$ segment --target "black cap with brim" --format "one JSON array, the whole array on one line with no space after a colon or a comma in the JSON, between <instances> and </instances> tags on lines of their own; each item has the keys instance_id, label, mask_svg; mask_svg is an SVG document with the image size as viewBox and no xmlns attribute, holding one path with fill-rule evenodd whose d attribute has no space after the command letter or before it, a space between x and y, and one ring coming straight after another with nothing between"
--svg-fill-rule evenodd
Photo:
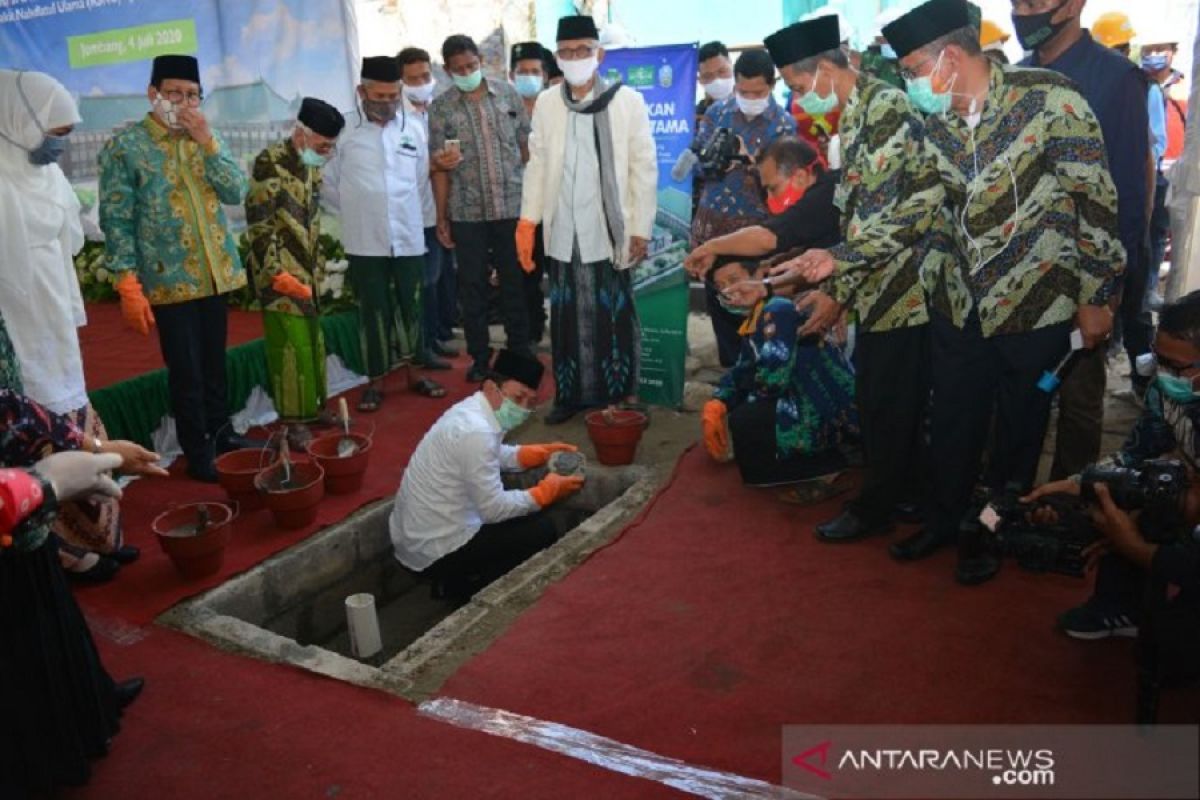
<instances>
[{"instance_id":1,"label":"black cap with brim","mask_svg":"<svg viewBox=\"0 0 1200 800\"><path fill-rule=\"evenodd\" d=\"M401 78L401 72L399 64L396 58L387 56L364 57L362 64L361 79L382 82L399 82Z\"/></svg>"},{"instance_id":2,"label":"black cap with brim","mask_svg":"<svg viewBox=\"0 0 1200 800\"><path fill-rule=\"evenodd\" d=\"M545 62L545 50L540 43L533 41L514 44L510 51L510 67L515 67L518 61L527 60L536 60L540 62Z\"/></svg>"},{"instance_id":3,"label":"black cap with brim","mask_svg":"<svg viewBox=\"0 0 1200 800\"><path fill-rule=\"evenodd\" d=\"M841 39L838 18L832 15L827 15L789 25L765 38L764 43L772 59L777 67L789 66L807 58L839 48L841 44Z\"/></svg>"},{"instance_id":4,"label":"black cap with brim","mask_svg":"<svg viewBox=\"0 0 1200 800\"><path fill-rule=\"evenodd\" d=\"M496 380L516 380L534 391L538 389L545 370L544 365L534 357L526 355L522 355L506 349L499 351L494 360L490 370Z\"/></svg>"},{"instance_id":5,"label":"black cap with brim","mask_svg":"<svg viewBox=\"0 0 1200 800\"><path fill-rule=\"evenodd\" d=\"M195 57L187 55L160 55L154 59L152 67L151 84L158 86L163 80L172 79L184 80L200 84L200 78L198 62Z\"/></svg>"},{"instance_id":6,"label":"black cap with brim","mask_svg":"<svg viewBox=\"0 0 1200 800\"><path fill-rule=\"evenodd\" d=\"M333 106L317 98L306 97L302 101L298 114L298 121L318 135L332 139L337 138L344 126L345 122L343 115Z\"/></svg>"},{"instance_id":7,"label":"black cap with brim","mask_svg":"<svg viewBox=\"0 0 1200 800\"><path fill-rule=\"evenodd\" d=\"M882 32L899 57L903 58L920 48L951 32L970 25L970 14L966 0L930 0L883 27Z\"/></svg>"},{"instance_id":8,"label":"black cap with brim","mask_svg":"<svg viewBox=\"0 0 1200 800\"><path fill-rule=\"evenodd\" d=\"M599 33L593 18L587 14L561 17L558 23L556 41L599 39Z\"/></svg>"}]
</instances>

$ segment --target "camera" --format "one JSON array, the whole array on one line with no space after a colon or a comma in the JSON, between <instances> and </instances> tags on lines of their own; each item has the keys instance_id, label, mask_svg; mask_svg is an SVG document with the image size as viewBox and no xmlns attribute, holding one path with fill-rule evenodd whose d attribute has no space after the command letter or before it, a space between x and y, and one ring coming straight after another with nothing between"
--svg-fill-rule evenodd
<instances>
[{"instance_id":1,"label":"camera","mask_svg":"<svg viewBox=\"0 0 1200 800\"><path fill-rule=\"evenodd\" d=\"M698 157L698 168L705 179L714 179L723 177L733 163L750 164L749 158L739 153L739 143L731 128L721 126L703 146L693 145Z\"/></svg>"},{"instance_id":2,"label":"camera","mask_svg":"<svg viewBox=\"0 0 1200 800\"><path fill-rule=\"evenodd\" d=\"M1147 541L1158 544L1173 538L1184 521L1184 500L1190 484L1187 471L1181 461L1167 459L1158 459L1142 462L1137 468L1108 465L1091 465L1081 475L1081 495L1083 499L1095 503L1095 485L1105 484L1116 506L1127 511L1141 511L1140 528Z\"/></svg>"}]
</instances>

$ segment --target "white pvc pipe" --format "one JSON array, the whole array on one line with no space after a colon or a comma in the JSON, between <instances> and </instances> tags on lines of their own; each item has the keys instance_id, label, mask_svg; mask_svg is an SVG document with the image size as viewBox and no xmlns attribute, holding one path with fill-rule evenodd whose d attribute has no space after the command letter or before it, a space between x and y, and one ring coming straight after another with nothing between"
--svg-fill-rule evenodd
<instances>
[{"instance_id":1,"label":"white pvc pipe","mask_svg":"<svg viewBox=\"0 0 1200 800\"><path fill-rule=\"evenodd\" d=\"M374 595L367 593L360 593L346 597L345 603L352 654L359 659L368 658L380 652L382 645Z\"/></svg>"}]
</instances>

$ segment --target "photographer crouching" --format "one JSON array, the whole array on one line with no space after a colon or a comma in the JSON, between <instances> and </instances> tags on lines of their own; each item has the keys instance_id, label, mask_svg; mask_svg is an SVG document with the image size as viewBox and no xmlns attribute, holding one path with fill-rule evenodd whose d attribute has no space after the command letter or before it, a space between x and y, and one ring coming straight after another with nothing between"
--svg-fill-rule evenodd
<instances>
[{"instance_id":1,"label":"photographer crouching","mask_svg":"<svg viewBox=\"0 0 1200 800\"><path fill-rule=\"evenodd\" d=\"M1200 292L1194 292L1163 309L1153 347L1154 363L1139 364L1139 371L1154 372L1142 412L1122 449L1080 476L1040 486L1022 501L1037 502L1055 495L1083 496L1093 504L1092 523L1103 536L1084 553L1097 564L1093 595L1080 606L1067 611L1058 618L1058 628L1073 638L1091 640L1115 636L1136 638L1146 604L1148 579L1156 586L1177 587L1169 591L1180 604L1195 604L1200 583L1200 548L1191 532L1200 522L1200 480L1197 453L1200 448L1200 400L1196 385L1200 377ZM1185 483L1178 500L1170 504L1173 519L1163 521L1162 514L1151 513L1154 494L1165 494L1172 483ZM1122 496L1132 493L1121 484L1129 484L1133 494L1146 495L1146 510L1137 516L1128 510L1141 502L1124 502ZM1034 516L1039 522L1054 523L1055 513L1042 508ZM1159 459L1176 458L1182 462L1181 469ZM1191 632L1191 639L1200 638L1200 629Z\"/></svg>"}]
</instances>

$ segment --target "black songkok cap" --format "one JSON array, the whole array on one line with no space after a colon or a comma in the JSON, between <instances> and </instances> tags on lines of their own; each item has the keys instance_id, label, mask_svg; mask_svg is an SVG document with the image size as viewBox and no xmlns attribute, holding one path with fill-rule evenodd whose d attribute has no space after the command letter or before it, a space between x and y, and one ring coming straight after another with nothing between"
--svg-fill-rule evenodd
<instances>
[{"instance_id":1,"label":"black songkok cap","mask_svg":"<svg viewBox=\"0 0 1200 800\"><path fill-rule=\"evenodd\" d=\"M777 67L788 66L815 55L840 48L841 42L840 28L837 15L828 15L795 23L784 28L767 37L764 43L772 59Z\"/></svg>"},{"instance_id":2,"label":"black songkok cap","mask_svg":"<svg viewBox=\"0 0 1200 800\"><path fill-rule=\"evenodd\" d=\"M599 32L592 17L585 15L563 16L558 23L556 41L588 39L599 40Z\"/></svg>"},{"instance_id":3,"label":"black songkok cap","mask_svg":"<svg viewBox=\"0 0 1200 800\"><path fill-rule=\"evenodd\" d=\"M401 71L397 59L390 56L377 56L364 58L362 64L361 79L383 82L401 82Z\"/></svg>"},{"instance_id":4,"label":"black songkok cap","mask_svg":"<svg viewBox=\"0 0 1200 800\"><path fill-rule=\"evenodd\" d=\"M498 352L490 369L497 380L509 379L518 381L534 391L538 389L545 369L543 364L533 356L522 355L506 349Z\"/></svg>"},{"instance_id":5,"label":"black songkok cap","mask_svg":"<svg viewBox=\"0 0 1200 800\"><path fill-rule=\"evenodd\" d=\"M514 67L518 61L525 60L532 60L545 61L545 50L540 43L533 41L528 42L518 43L512 46L510 52L510 67Z\"/></svg>"},{"instance_id":6,"label":"black songkok cap","mask_svg":"<svg viewBox=\"0 0 1200 800\"><path fill-rule=\"evenodd\" d=\"M930 0L883 27L882 33L901 59L914 51L951 32L970 25L970 14L966 0Z\"/></svg>"},{"instance_id":7,"label":"black songkok cap","mask_svg":"<svg viewBox=\"0 0 1200 800\"><path fill-rule=\"evenodd\" d=\"M298 121L317 134L332 139L337 137L344 126L345 121L343 115L333 106L317 98L307 97L302 100L298 115Z\"/></svg>"},{"instance_id":8,"label":"black songkok cap","mask_svg":"<svg viewBox=\"0 0 1200 800\"><path fill-rule=\"evenodd\" d=\"M160 55L153 60L152 73L150 83L157 86L165 79L176 79L189 81L200 84L200 77L198 63L196 57L185 55Z\"/></svg>"},{"instance_id":9,"label":"black songkok cap","mask_svg":"<svg viewBox=\"0 0 1200 800\"><path fill-rule=\"evenodd\" d=\"M557 62L557 57L555 52L543 46L543 59L545 64L547 80L563 77L563 73L559 68Z\"/></svg>"}]
</instances>

